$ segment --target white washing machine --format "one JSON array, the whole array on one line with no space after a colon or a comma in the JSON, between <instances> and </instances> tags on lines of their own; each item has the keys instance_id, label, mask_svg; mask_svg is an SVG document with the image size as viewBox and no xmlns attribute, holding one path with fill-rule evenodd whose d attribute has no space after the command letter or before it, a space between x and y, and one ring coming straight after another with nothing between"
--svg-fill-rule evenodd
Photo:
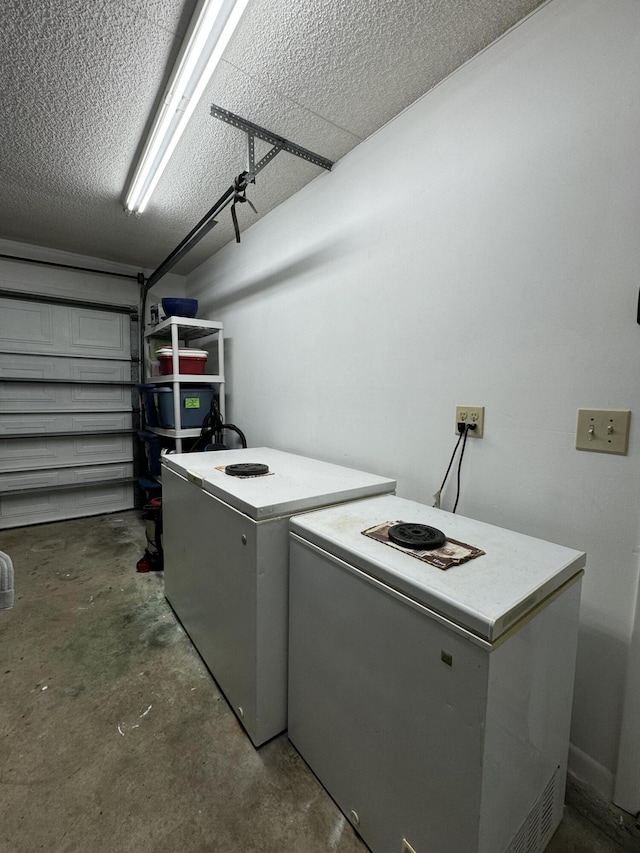
<instances>
[{"instance_id":1,"label":"white washing machine","mask_svg":"<svg viewBox=\"0 0 640 853\"><path fill-rule=\"evenodd\" d=\"M583 553L389 495L292 517L290 543L289 738L374 853L540 853L562 818L582 575L586 557ZM425 525L445 533L445 546L434 551L388 538L399 521L412 528Z\"/></svg>"},{"instance_id":2,"label":"white washing machine","mask_svg":"<svg viewBox=\"0 0 640 853\"><path fill-rule=\"evenodd\" d=\"M397 482L390 479L267 448L167 455L162 460L165 595L256 747L285 730L287 721L288 517L310 509L394 491ZM263 475L245 467L256 463L269 468ZM232 475L226 472L230 465L241 466Z\"/></svg>"}]
</instances>

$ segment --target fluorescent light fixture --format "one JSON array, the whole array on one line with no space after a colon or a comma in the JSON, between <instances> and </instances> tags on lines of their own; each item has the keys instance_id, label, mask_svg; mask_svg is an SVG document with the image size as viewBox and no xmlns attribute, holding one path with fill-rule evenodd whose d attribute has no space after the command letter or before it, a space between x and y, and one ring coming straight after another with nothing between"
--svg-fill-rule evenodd
<instances>
[{"instance_id":1,"label":"fluorescent light fixture","mask_svg":"<svg viewBox=\"0 0 640 853\"><path fill-rule=\"evenodd\" d=\"M249 1L245 0L202 0L195 12L184 45L173 72L162 105L159 110L137 167L125 201L125 211L139 213L143 212L183 132Z\"/></svg>"}]
</instances>

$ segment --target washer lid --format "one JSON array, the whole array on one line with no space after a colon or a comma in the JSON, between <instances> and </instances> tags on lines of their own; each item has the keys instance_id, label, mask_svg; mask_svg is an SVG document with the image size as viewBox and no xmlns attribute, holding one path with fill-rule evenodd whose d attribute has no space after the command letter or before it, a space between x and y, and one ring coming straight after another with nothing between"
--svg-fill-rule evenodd
<instances>
[{"instance_id":1,"label":"washer lid","mask_svg":"<svg viewBox=\"0 0 640 853\"><path fill-rule=\"evenodd\" d=\"M306 514L290 519L291 530L297 535L451 620L485 640L494 641L583 568L587 557L584 553L390 495L386 495ZM382 523L407 520L436 527L448 537L483 550L486 554L444 571L392 546L363 535L362 531Z\"/></svg>"},{"instance_id":2,"label":"washer lid","mask_svg":"<svg viewBox=\"0 0 640 853\"><path fill-rule=\"evenodd\" d=\"M268 448L261 447L224 451L164 455L162 463L206 491L256 520L263 520L369 496L393 492L397 481L356 470ZM223 470L228 464L255 463L268 465L269 474L250 477L230 476Z\"/></svg>"}]
</instances>

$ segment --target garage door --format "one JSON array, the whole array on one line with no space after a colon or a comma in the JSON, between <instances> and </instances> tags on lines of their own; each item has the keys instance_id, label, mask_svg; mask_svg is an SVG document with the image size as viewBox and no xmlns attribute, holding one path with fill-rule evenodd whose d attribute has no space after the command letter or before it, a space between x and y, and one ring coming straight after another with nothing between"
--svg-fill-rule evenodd
<instances>
[{"instance_id":1,"label":"garage door","mask_svg":"<svg viewBox=\"0 0 640 853\"><path fill-rule=\"evenodd\" d=\"M0 297L0 529L120 510L134 506L134 467L133 444L136 410L133 392L137 375L137 313L129 306L108 306L71 299L21 294L15 297Z\"/></svg>"}]
</instances>

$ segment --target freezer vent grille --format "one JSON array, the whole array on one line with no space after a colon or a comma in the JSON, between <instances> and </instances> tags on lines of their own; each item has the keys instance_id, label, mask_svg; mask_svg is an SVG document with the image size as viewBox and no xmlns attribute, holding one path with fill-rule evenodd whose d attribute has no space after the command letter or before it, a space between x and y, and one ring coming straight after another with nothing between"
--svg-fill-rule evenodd
<instances>
[{"instance_id":1,"label":"freezer vent grille","mask_svg":"<svg viewBox=\"0 0 640 853\"><path fill-rule=\"evenodd\" d=\"M505 853L541 853L546 845L553 825L553 808L555 797L557 770L539 798Z\"/></svg>"}]
</instances>

